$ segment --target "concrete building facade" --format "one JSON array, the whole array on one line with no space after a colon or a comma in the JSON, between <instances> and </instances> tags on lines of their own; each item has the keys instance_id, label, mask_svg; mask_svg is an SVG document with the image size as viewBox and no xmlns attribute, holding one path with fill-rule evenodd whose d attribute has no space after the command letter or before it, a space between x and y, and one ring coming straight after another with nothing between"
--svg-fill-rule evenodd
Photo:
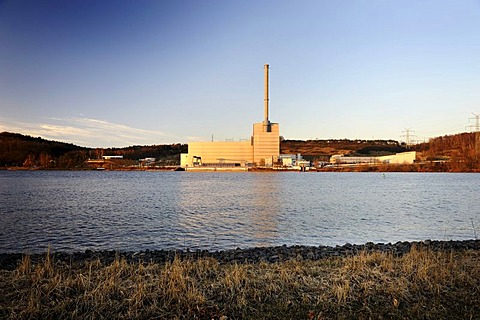
<instances>
[{"instance_id":1,"label":"concrete building facade","mask_svg":"<svg viewBox=\"0 0 480 320\"><path fill-rule=\"evenodd\" d=\"M268 90L269 66L267 63L264 67L264 81L265 85L264 108L264 121L253 125L253 132L250 141L226 142L192 142L188 144L188 154L181 154L181 167L188 169L188 168L206 166L225 166L225 165L246 167L247 166L271 166L279 158L280 144L280 131L278 123L273 123L269 121L269 99Z\"/></svg>"},{"instance_id":2,"label":"concrete building facade","mask_svg":"<svg viewBox=\"0 0 480 320\"><path fill-rule=\"evenodd\" d=\"M265 123L257 123L253 125L252 147L253 149L253 163L257 165L272 165L275 160L279 157L280 144L279 123L271 123L269 121L267 126Z\"/></svg>"}]
</instances>

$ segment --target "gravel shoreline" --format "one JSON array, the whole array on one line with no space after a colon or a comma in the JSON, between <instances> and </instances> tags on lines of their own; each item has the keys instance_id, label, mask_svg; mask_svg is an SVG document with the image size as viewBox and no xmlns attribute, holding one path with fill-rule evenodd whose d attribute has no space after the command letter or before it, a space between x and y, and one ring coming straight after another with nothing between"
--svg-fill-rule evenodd
<instances>
[{"instance_id":1,"label":"gravel shoreline","mask_svg":"<svg viewBox=\"0 0 480 320\"><path fill-rule=\"evenodd\" d=\"M124 258L127 262L144 263L164 263L172 260L176 257L182 260L189 259L213 258L222 263L253 263L264 262L273 263L291 260L316 260L334 257L343 257L355 255L361 252L384 252L391 253L396 256L400 256L409 252L413 246L420 248L427 248L434 251L455 251L480 250L480 239L470 240L447 241L429 240L412 242L380 243L369 242L361 245L347 243L341 246L303 246L299 245L291 246L262 247L243 249L238 248L230 250L218 251L198 250L192 251L188 250L148 250L136 252L128 251L117 251L113 250L76 252L71 253L61 252L51 252L51 258L57 262L75 264L99 259L103 264L110 264L117 258ZM26 254L18 253L1 253L0 258L0 269L7 270L12 270L16 268ZM29 255L33 264L45 260L46 253Z\"/></svg>"}]
</instances>

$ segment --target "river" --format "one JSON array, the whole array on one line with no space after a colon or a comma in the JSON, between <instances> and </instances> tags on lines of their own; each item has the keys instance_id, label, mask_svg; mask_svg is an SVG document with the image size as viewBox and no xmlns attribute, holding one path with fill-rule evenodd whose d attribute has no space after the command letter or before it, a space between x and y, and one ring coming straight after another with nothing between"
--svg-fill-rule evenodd
<instances>
[{"instance_id":1,"label":"river","mask_svg":"<svg viewBox=\"0 0 480 320\"><path fill-rule=\"evenodd\" d=\"M136 251L150 249L202 249L215 250L284 245L342 245L346 243L389 242L432 239L439 240L462 240L476 238L480 233L480 174L432 173L333 173L264 172L254 173L119 171L0 171L0 253L17 252L44 252L49 245L53 251L116 250Z\"/></svg>"}]
</instances>

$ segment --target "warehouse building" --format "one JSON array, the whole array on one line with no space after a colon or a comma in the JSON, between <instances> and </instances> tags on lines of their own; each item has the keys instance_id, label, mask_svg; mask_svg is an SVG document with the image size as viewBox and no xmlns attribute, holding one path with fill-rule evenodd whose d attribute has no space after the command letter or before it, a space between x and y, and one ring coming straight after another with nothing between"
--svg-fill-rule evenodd
<instances>
[{"instance_id":1,"label":"warehouse building","mask_svg":"<svg viewBox=\"0 0 480 320\"><path fill-rule=\"evenodd\" d=\"M370 164L413 164L416 159L416 151L409 151L407 152L397 153L393 155L374 157L355 157L340 155L333 155L330 159L330 164L341 165L347 165Z\"/></svg>"}]
</instances>

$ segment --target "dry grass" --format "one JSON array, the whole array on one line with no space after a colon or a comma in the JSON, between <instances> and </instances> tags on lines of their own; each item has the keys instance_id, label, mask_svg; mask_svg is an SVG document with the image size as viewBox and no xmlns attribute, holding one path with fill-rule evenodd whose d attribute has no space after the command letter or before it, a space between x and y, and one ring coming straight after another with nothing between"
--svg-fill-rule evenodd
<instances>
[{"instance_id":1,"label":"dry grass","mask_svg":"<svg viewBox=\"0 0 480 320\"><path fill-rule=\"evenodd\" d=\"M354 319L480 319L480 255L479 251L455 252L438 252L413 248L410 253L400 257L385 253L362 253L356 256L315 261L293 261L271 264L266 263L250 264L219 264L215 259L186 260L176 259L172 262L163 264L148 264L130 263L118 258L110 265L103 265L99 260L68 264L52 261L49 255L40 263L35 266L26 255L14 271L0 271L0 318L25 319L60 318L105 319L181 319Z\"/></svg>"}]
</instances>

